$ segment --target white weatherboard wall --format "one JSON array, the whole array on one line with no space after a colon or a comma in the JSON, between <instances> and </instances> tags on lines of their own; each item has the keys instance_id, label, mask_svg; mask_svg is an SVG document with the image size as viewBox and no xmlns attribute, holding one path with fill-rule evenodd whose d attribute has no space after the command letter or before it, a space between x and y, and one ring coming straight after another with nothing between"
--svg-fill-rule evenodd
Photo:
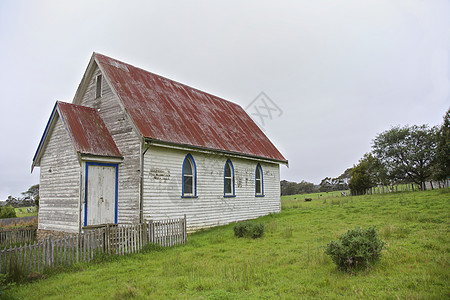
<instances>
[{"instance_id":1,"label":"white weatherboard wall","mask_svg":"<svg viewBox=\"0 0 450 300\"><path fill-rule=\"evenodd\" d=\"M121 105L118 98L107 83L104 74L102 81L102 95L98 98L95 97L96 85L96 78L101 72L97 67L89 79L88 87L82 97L80 104L84 106L91 107L97 109L117 146L124 158L123 162L119 166L119 170L118 181L119 185L118 190L118 223L139 223L140 183L140 162L141 140L134 130L131 121Z\"/></svg>"},{"instance_id":2,"label":"white weatherboard wall","mask_svg":"<svg viewBox=\"0 0 450 300\"><path fill-rule=\"evenodd\" d=\"M157 220L168 218L181 217L186 213L188 230L190 231L202 228L226 224L232 222L256 218L274 212L280 212L280 180L279 165L275 163L260 162L263 170L264 191L265 197L255 197L255 172L258 161L249 159L232 157L221 154L211 154L173 149L157 146L151 146L144 156L144 218ZM197 198L182 198L182 167L184 159L189 152L194 158L197 170ZM234 167L235 185L235 191L236 197L224 197L224 167L227 159L231 159Z\"/></svg>"},{"instance_id":3,"label":"white weatherboard wall","mask_svg":"<svg viewBox=\"0 0 450 300\"><path fill-rule=\"evenodd\" d=\"M38 216L39 221L38 226L39 229L71 232L78 232L79 216L80 188L80 165L75 151L72 145L68 134L60 118L56 117L57 119L56 124L50 135L47 146L42 156L40 163L40 204Z\"/></svg>"}]
</instances>

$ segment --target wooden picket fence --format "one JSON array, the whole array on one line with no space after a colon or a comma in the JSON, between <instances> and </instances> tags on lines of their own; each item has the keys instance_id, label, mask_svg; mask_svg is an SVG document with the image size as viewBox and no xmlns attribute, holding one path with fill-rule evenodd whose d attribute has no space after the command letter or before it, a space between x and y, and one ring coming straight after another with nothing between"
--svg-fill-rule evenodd
<instances>
[{"instance_id":1,"label":"wooden picket fence","mask_svg":"<svg viewBox=\"0 0 450 300\"><path fill-rule=\"evenodd\" d=\"M29 243L34 241L36 237L36 232L37 228L25 228L23 229L1 230L0 231L0 247L4 247L8 245L18 244L25 243Z\"/></svg>"},{"instance_id":2,"label":"wooden picket fence","mask_svg":"<svg viewBox=\"0 0 450 300\"><path fill-rule=\"evenodd\" d=\"M130 253L135 253L143 249L147 244L154 244L163 247L168 247L187 243L186 218L185 218L157 221L149 221L141 224L131 225L108 225L102 228L90 229L79 235L77 234L58 239L50 237L42 241L32 243L22 246L13 246L7 249L0 250L0 273L10 273L18 269L26 273L42 272L45 269L61 265L68 265L80 262L90 262L98 255L103 253L111 255L122 255Z\"/></svg>"}]
</instances>

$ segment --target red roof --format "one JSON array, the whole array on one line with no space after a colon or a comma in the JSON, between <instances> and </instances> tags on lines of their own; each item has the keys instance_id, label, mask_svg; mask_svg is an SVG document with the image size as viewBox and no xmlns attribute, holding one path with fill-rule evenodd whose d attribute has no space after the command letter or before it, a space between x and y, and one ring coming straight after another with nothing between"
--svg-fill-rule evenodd
<instances>
[{"instance_id":1,"label":"red roof","mask_svg":"<svg viewBox=\"0 0 450 300\"><path fill-rule=\"evenodd\" d=\"M76 151L82 154L87 154L99 156L118 157L122 157L116 145L105 124L96 109L57 101L57 108L69 134L74 147Z\"/></svg>"},{"instance_id":2,"label":"red roof","mask_svg":"<svg viewBox=\"0 0 450 300\"><path fill-rule=\"evenodd\" d=\"M279 161L288 162L249 116L239 105L207 93L119 61L100 54L94 53L95 59L101 69L122 101L125 108L143 137L165 142L249 155Z\"/></svg>"},{"instance_id":3,"label":"red roof","mask_svg":"<svg viewBox=\"0 0 450 300\"><path fill-rule=\"evenodd\" d=\"M68 133L72 144L75 150L80 154L86 154L90 155L123 158L102 119L97 111L92 108L57 101L55 105L40 142L33 159L32 172L34 167L40 165L40 159L50 134L52 127L53 129L58 116L62 119L64 126Z\"/></svg>"}]
</instances>

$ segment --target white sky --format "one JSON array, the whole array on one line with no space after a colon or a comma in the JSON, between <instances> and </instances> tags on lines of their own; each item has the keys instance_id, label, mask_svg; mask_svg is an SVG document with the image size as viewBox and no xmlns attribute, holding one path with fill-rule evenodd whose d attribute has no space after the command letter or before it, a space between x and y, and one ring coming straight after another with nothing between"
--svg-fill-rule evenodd
<instances>
[{"instance_id":1,"label":"white sky","mask_svg":"<svg viewBox=\"0 0 450 300\"><path fill-rule=\"evenodd\" d=\"M297 182L303 180L318 183L326 176L337 177L371 149L371 142L376 135L393 125L418 124L439 125L450 104L450 1L392 0L344 1L171 1L35 1L0 0L0 100L2 104L0 122L0 201L10 195L17 196L39 180L39 168L30 174L32 159L56 100L71 102L93 51L104 54L232 101L245 108L263 91L284 113L265 122L264 131L289 161L290 167L281 167L281 178Z\"/></svg>"}]
</instances>

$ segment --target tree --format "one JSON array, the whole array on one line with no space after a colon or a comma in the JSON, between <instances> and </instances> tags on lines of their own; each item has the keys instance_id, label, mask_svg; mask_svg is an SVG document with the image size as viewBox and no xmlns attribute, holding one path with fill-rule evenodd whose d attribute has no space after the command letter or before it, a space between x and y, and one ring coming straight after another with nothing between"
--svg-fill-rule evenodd
<instances>
[{"instance_id":1,"label":"tree","mask_svg":"<svg viewBox=\"0 0 450 300\"><path fill-rule=\"evenodd\" d=\"M386 169L380 161L370 153L366 153L363 157L359 162L358 165L353 167L350 171L351 176L349 185L352 195L358 195L365 194L367 190L375 186L380 185L386 185Z\"/></svg>"},{"instance_id":2,"label":"tree","mask_svg":"<svg viewBox=\"0 0 450 300\"><path fill-rule=\"evenodd\" d=\"M341 182L347 186L350 181L351 177L351 172L352 168L348 168L338 177L336 178Z\"/></svg>"},{"instance_id":3,"label":"tree","mask_svg":"<svg viewBox=\"0 0 450 300\"><path fill-rule=\"evenodd\" d=\"M21 201L16 198L10 195L9 195L7 199L5 200L6 202L5 206L18 207L19 207L19 202Z\"/></svg>"},{"instance_id":4,"label":"tree","mask_svg":"<svg viewBox=\"0 0 450 300\"><path fill-rule=\"evenodd\" d=\"M450 108L446 113L444 117L444 121L442 125L437 134L437 144L436 155L434 165L435 165L434 172L434 178L438 180L443 180L447 179L450 174Z\"/></svg>"},{"instance_id":5,"label":"tree","mask_svg":"<svg viewBox=\"0 0 450 300\"><path fill-rule=\"evenodd\" d=\"M379 185L388 185L389 183L388 177L387 174L387 170L380 160L371 153L367 153L363 156L363 160L366 161L368 169L368 174L370 178L370 182L373 183L371 187Z\"/></svg>"},{"instance_id":6,"label":"tree","mask_svg":"<svg viewBox=\"0 0 450 300\"><path fill-rule=\"evenodd\" d=\"M21 193L24 197L24 200L30 200L34 201L35 204L38 208L39 206L39 184L34 184L36 185L32 185L27 191Z\"/></svg>"},{"instance_id":7,"label":"tree","mask_svg":"<svg viewBox=\"0 0 450 300\"><path fill-rule=\"evenodd\" d=\"M293 182L288 182L285 189L285 194L288 195L294 195L298 193L297 183Z\"/></svg>"},{"instance_id":8,"label":"tree","mask_svg":"<svg viewBox=\"0 0 450 300\"><path fill-rule=\"evenodd\" d=\"M282 197L284 195L293 195L305 193L311 193L315 191L315 187L313 183L308 182L304 181L304 180L299 183L291 182L284 180L283 179L280 183L281 193Z\"/></svg>"},{"instance_id":9,"label":"tree","mask_svg":"<svg viewBox=\"0 0 450 300\"><path fill-rule=\"evenodd\" d=\"M328 192L333 190L332 178L328 177L325 177L321 182L319 186L320 186L319 189L320 192Z\"/></svg>"},{"instance_id":10,"label":"tree","mask_svg":"<svg viewBox=\"0 0 450 300\"><path fill-rule=\"evenodd\" d=\"M313 193L315 190L315 185L313 183L302 180L301 182L297 184L298 190L301 193Z\"/></svg>"},{"instance_id":11,"label":"tree","mask_svg":"<svg viewBox=\"0 0 450 300\"><path fill-rule=\"evenodd\" d=\"M11 206L7 205L0 208L0 219L9 218L14 218L16 217L16 213L14 208Z\"/></svg>"},{"instance_id":12,"label":"tree","mask_svg":"<svg viewBox=\"0 0 450 300\"><path fill-rule=\"evenodd\" d=\"M367 190L375 184L371 181L371 177L369 174L369 162L364 158L359 161L358 165L354 166L350 171L351 177L349 185L350 191L352 195L360 195L365 194Z\"/></svg>"},{"instance_id":13,"label":"tree","mask_svg":"<svg viewBox=\"0 0 450 300\"><path fill-rule=\"evenodd\" d=\"M432 165L436 151L436 127L431 128L426 125L417 126L417 125L403 127L397 126L378 135L373 142L373 152L375 156L386 167L386 178L392 182L411 181L419 185L424 189L426 180L430 178L432 174Z\"/></svg>"},{"instance_id":14,"label":"tree","mask_svg":"<svg viewBox=\"0 0 450 300\"><path fill-rule=\"evenodd\" d=\"M370 180L368 174L364 164L359 164L352 169L352 177L349 184L350 191L352 195L361 195L366 193L366 192L371 186Z\"/></svg>"}]
</instances>

